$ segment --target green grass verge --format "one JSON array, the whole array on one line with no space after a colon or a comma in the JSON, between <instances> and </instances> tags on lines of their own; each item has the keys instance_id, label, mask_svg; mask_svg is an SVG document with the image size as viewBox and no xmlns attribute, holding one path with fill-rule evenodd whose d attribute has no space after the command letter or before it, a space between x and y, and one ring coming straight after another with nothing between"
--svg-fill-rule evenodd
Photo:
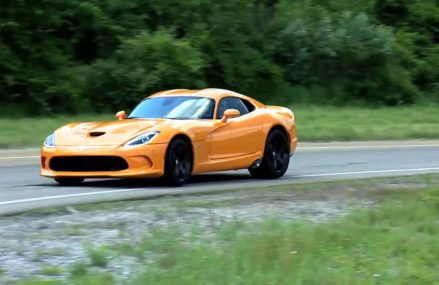
<instances>
[{"instance_id":1,"label":"green grass verge","mask_svg":"<svg viewBox=\"0 0 439 285\"><path fill-rule=\"evenodd\" d=\"M227 225L216 237L215 246L211 244L198 244L194 242L187 244L178 232L169 232L169 236L162 234L159 248L166 254L130 284L317 284L432 284L438 281L439 237L438 217L439 213L439 187L434 187L421 196L415 198L408 196L399 200L388 202L376 209L361 210L346 217L326 224L314 224L304 221L295 223L276 220L267 220L261 223L247 225L240 223ZM196 240L196 236L187 240Z\"/></svg>"},{"instance_id":2,"label":"green grass verge","mask_svg":"<svg viewBox=\"0 0 439 285\"><path fill-rule=\"evenodd\" d=\"M64 116L43 117L27 118L0 118L0 147L7 147L11 148L24 147L35 147L40 146L46 137L57 128L70 122L79 122L96 121L113 120L114 116L107 114L92 115L88 114L86 115Z\"/></svg>"},{"instance_id":3,"label":"green grass verge","mask_svg":"<svg viewBox=\"0 0 439 285\"><path fill-rule=\"evenodd\" d=\"M159 229L150 233L139 241L112 245L112 250L122 255L135 256L146 262L143 271L125 281L124 284L434 284L438 283L439 237L438 217L439 213L439 186L432 186L420 191L387 185L381 189L388 195L380 205L369 209L359 209L344 217L333 220L327 223L312 223L306 220L293 222L280 220L275 218L256 223L234 222L226 224L207 240L203 233L194 229L193 234L184 234L179 228ZM47 281L32 279L27 280L20 284L117 284L112 275L91 273L83 268L70 276L69 281Z\"/></svg>"},{"instance_id":4,"label":"green grass verge","mask_svg":"<svg viewBox=\"0 0 439 285\"><path fill-rule=\"evenodd\" d=\"M425 139L439 139L439 106L421 106L390 108L386 107L376 108L346 107L317 107L297 105L293 107L296 116L299 140L304 141L335 141L358 140ZM110 114L94 115L56 116L48 118L43 117L29 118L0 118L0 147L32 147L39 146L48 134L58 127L69 122L80 121L92 121L113 120L114 116Z\"/></svg>"},{"instance_id":5,"label":"green grass verge","mask_svg":"<svg viewBox=\"0 0 439 285\"><path fill-rule=\"evenodd\" d=\"M435 139L439 138L439 106L419 106L391 108L387 107L375 108L374 109L357 107L308 107L296 106L293 107L296 117L296 121L299 140L304 141L338 141L361 140L393 140L416 139Z\"/></svg>"}]
</instances>

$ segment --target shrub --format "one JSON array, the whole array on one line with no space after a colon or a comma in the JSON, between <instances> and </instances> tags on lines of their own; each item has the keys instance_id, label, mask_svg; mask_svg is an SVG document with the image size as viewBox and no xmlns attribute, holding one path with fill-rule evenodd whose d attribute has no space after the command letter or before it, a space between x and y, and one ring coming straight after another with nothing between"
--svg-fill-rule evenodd
<instances>
[{"instance_id":1,"label":"shrub","mask_svg":"<svg viewBox=\"0 0 439 285\"><path fill-rule=\"evenodd\" d=\"M145 33L140 33L136 37L123 40L121 45L111 58L99 60L91 66L88 73L87 88L88 99L97 107L115 106L119 107L136 104L142 97L151 93L167 89L180 87L184 88L201 87L205 85L202 70L205 65L202 54L187 41L175 39L173 35L166 31L159 31L153 34Z\"/></svg>"}]
</instances>

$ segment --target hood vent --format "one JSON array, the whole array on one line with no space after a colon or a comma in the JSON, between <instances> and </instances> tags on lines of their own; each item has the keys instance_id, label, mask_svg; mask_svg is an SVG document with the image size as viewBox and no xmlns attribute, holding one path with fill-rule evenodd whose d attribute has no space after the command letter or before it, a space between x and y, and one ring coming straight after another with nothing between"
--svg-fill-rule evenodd
<instances>
[{"instance_id":1,"label":"hood vent","mask_svg":"<svg viewBox=\"0 0 439 285\"><path fill-rule=\"evenodd\" d=\"M89 133L90 137L97 137L101 136L105 134L105 132L91 132Z\"/></svg>"}]
</instances>

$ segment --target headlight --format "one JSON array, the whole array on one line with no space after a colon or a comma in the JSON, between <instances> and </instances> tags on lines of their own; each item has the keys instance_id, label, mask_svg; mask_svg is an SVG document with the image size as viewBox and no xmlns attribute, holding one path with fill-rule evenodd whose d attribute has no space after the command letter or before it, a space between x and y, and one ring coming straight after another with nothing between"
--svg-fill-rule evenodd
<instances>
[{"instance_id":1,"label":"headlight","mask_svg":"<svg viewBox=\"0 0 439 285\"><path fill-rule=\"evenodd\" d=\"M49 135L45 140L43 145L46 147L51 148L51 147L55 147L55 134L53 133Z\"/></svg>"},{"instance_id":2,"label":"headlight","mask_svg":"<svg viewBox=\"0 0 439 285\"><path fill-rule=\"evenodd\" d=\"M144 145L148 143L155 137L160 133L158 131L154 131L152 132L148 132L136 137L133 139L127 142L124 146L129 147L135 146Z\"/></svg>"}]
</instances>

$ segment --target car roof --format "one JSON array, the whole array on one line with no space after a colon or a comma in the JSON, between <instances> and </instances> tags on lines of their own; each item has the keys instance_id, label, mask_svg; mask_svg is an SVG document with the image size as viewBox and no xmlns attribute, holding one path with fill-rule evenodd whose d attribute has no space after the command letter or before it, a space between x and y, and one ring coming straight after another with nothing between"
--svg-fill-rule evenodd
<instances>
[{"instance_id":1,"label":"car roof","mask_svg":"<svg viewBox=\"0 0 439 285\"><path fill-rule=\"evenodd\" d=\"M208 88L206 89L197 90L195 89L177 89L162 91L148 96L148 98L156 97L169 96L193 96L211 98L217 101L224 97L232 96L245 99L250 101L259 107L263 107L264 105L258 101L252 98L230 90L215 88Z\"/></svg>"}]
</instances>

